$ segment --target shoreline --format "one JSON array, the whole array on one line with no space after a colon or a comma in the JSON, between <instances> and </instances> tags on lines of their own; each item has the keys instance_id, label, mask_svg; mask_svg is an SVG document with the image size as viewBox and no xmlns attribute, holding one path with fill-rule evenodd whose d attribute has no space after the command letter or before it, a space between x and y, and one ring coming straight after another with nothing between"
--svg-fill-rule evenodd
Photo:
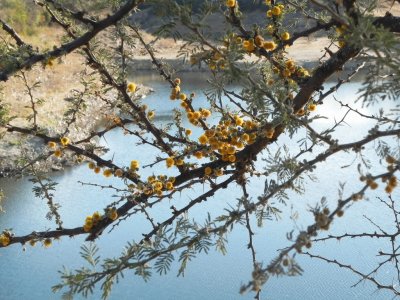
<instances>
[{"instance_id":1,"label":"shoreline","mask_svg":"<svg viewBox=\"0 0 400 300\"><path fill-rule=\"evenodd\" d=\"M30 174L29 170L30 164L21 165L21 159L25 161L31 160L35 161L39 157L47 157L46 159L34 162L35 169L41 172L48 173L54 171L60 171L67 167L75 166L85 161L85 159L81 160L73 154L68 151L58 158L52 155L47 146L40 138L33 136L25 136L16 132L11 133L5 132L4 136L0 141L0 178L9 177L18 177ZM87 101L87 107L82 116L76 121L75 126L68 134L68 136L72 142L86 138L91 133L105 126L107 119L107 115L114 114L119 116L118 110L109 111L105 105L100 104L93 98ZM49 125L46 129L49 136L58 136L61 134L55 125L59 125L62 129L62 121L59 120L54 124ZM145 86L141 86L136 96L144 98L153 91L150 87ZM98 146L98 138L94 137L92 141L93 146ZM49 122L53 116L48 114ZM21 126L18 122L12 122L17 124Z\"/></svg>"}]
</instances>

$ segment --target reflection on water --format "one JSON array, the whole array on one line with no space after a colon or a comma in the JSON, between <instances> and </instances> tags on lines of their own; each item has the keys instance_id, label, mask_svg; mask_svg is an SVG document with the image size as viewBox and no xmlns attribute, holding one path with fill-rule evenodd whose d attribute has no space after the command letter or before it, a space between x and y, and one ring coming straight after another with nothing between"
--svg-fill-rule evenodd
<instances>
[{"instance_id":1,"label":"reflection on water","mask_svg":"<svg viewBox=\"0 0 400 300\"><path fill-rule=\"evenodd\" d=\"M238 292L239 286L251 277L251 255L247 247L248 237L245 229L237 227L230 237L227 257L212 251L209 255L200 255L190 263L184 278L176 278L178 266L174 265L171 272L166 276L155 275L148 283L130 273L114 289L111 299L253 299L251 294L240 296ZM79 255L79 247L83 241L82 237L64 238L46 250L39 246L26 248L14 246L0 250L0 261L2 268L0 279L3 288L0 294L0 299L53 299L62 297L51 293L50 287L59 282L58 270L64 265L72 269L84 264ZM332 206L337 202L338 182L346 182L346 192L350 193L352 189L360 186L356 165L344 168L355 156L351 153L343 153L330 159L315 171L318 182L306 181L306 193L302 195L290 194L289 206L277 205L285 212L283 218L277 222L268 220L264 228L256 230L255 241L258 260L267 262L276 255L276 250L289 245L284 235L295 226L289 217L289 210L299 211L300 215L297 226L304 229L312 220L311 214L306 213L307 205L315 205L324 195ZM270 279L263 292L263 299L385 299L389 296L383 292L375 293L374 287L368 284L355 288L348 287L357 281L354 275L330 265L299 256L298 260L305 271L302 277ZM54 198L62 205L60 212L63 217L65 227L74 227L83 223L85 217L97 210L101 211L113 195L112 191L82 185L77 181L121 185L116 179L108 179L95 175L84 165L51 175L59 184ZM1 179L0 184L8 197L3 205L7 213L0 216L0 230L10 226L18 235L26 234L33 230L43 230L54 228L53 222L45 219L47 208L44 202L32 197L31 183L25 178L17 181L13 179ZM375 240L358 240L336 244L331 242L314 246L311 251L342 260L364 270L371 270L377 263L374 250L381 246ZM113 159L118 164L128 164L131 159L137 159L144 164L153 162L154 152L149 145L139 149L135 147L136 139L126 137L121 131L112 131L101 142L112 150L104 157ZM115 256L121 251L126 241L140 238L140 234L151 227L140 217L133 217L108 234L104 234L98 242L102 257ZM370 200L357 203L343 218L333 224L332 232L364 231L367 227L363 214L379 219L383 227L390 227L390 218L382 218L382 212L376 212L376 199L371 195ZM156 122L164 123L170 119L172 109L179 107L179 101L169 101L169 87L155 75L134 76L136 82L151 85L156 91L142 101L157 112ZM240 194L236 186L218 193L200 207L195 207L189 216L202 220L209 210L214 217ZM347 142L366 135L369 128L367 121L354 114L349 116L353 126L340 126L337 133L341 142ZM206 101L202 92L206 79L202 74L190 73L183 76L182 89L196 93L195 107L206 106ZM319 113L330 118L317 120L313 126L319 129L331 127L333 118L339 120L346 111L330 99L319 109ZM151 213L156 220L161 222L167 214L172 203L179 208L189 201L196 191L189 192L161 204L158 210ZM286 144L291 149L298 149L297 140L302 137L301 133L295 140L286 136L269 148L272 153L281 145ZM349 84L336 96L343 100L351 99L357 88L357 84ZM255 179L249 187L250 194L256 197L263 192L263 182ZM378 163L373 150L367 148L364 153L370 155L373 163ZM143 169L143 177L149 176L158 169ZM97 299L101 296L97 290L91 299ZM258 160L257 165L262 166L264 161ZM392 278L392 274L388 273L386 278Z\"/></svg>"}]
</instances>

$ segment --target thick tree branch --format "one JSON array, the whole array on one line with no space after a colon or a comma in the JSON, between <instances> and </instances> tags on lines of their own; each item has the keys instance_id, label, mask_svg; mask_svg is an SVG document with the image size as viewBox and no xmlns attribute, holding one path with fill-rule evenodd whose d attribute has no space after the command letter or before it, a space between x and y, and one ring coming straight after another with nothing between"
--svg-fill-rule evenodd
<instances>
[{"instance_id":1,"label":"thick tree branch","mask_svg":"<svg viewBox=\"0 0 400 300\"><path fill-rule=\"evenodd\" d=\"M20 62L15 66L4 70L0 70L0 81L7 81L9 77L19 70L26 69L31 67L38 62L42 62L50 58L56 58L68 54L82 46L88 44L90 40L94 38L97 34L111 26L115 24L130 13L136 6L144 1L140 0L128 0L118 11L104 19L93 24L93 28L81 36L68 43L54 49L45 53L40 53L31 55L30 57Z\"/></svg>"}]
</instances>

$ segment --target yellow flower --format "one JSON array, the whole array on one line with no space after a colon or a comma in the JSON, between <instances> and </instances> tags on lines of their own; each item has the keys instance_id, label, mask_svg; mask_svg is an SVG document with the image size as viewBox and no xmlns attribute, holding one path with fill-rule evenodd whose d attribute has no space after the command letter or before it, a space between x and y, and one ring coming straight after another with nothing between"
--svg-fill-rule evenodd
<instances>
[{"instance_id":1,"label":"yellow flower","mask_svg":"<svg viewBox=\"0 0 400 300\"><path fill-rule=\"evenodd\" d=\"M3 234L0 235L0 244L4 247L8 246L10 242L10 238L9 235L3 233Z\"/></svg>"},{"instance_id":2,"label":"yellow flower","mask_svg":"<svg viewBox=\"0 0 400 300\"><path fill-rule=\"evenodd\" d=\"M117 219L118 218L118 214L116 209L114 208L113 208L108 211L108 215L109 219L113 220L113 221Z\"/></svg>"},{"instance_id":3,"label":"yellow flower","mask_svg":"<svg viewBox=\"0 0 400 300\"><path fill-rule=\"evenodd\" d=\"M265 136L270 139L272 139L274 136L275 130L274 128L270 128L272 129L268 129L265 133Z\"/></svg>"},{"instance_id":4,"label":"yellow flower","mask_svg":"<svg viewBox=\"0 0 400 300\"><path fill-rule=\"evenodd\" d=\"M199 111L195 111L193 114L193 118L195 119L199 119L201 117L201 113Z\"/></svg>"},{"instance_id":5,"label":"yellow flower","mask_svg":"<svg viewBox=\"0 0 400 300\"><path fill-rule=\"evenodd\" d=\"M231 8L235 7L236 3L236 0L227 0L226 2L226 6L230 8Z\"/></svg>"},{"instance_id":6,"label":"yellow flower","mask_svg":"<svg viewBox=\"0 0 400 300\"><path fill-rule=\"evenodd\" d=\"M222 176L223 174L223 170L222 169L219 169L215 170L215 175L218 176Z\"/></svg>"},{"instance_id":7,"label":"yellow flower","mask_svg":"<svg viewBox=\"0 0 400 300\"><path fill-rule=\"evenodd\" d=\"M93 227L86 224L83 226L83 228L85 232L89 232L92 228Z\"/></svg>"},{"instance_id":8,"label":"yellow flower","mask_svg":"<svg viewBox=\"0 0 400 300\"><path fill-rule=\"evenodd\" d=\"M132 93L133 93L135 92L137 87L135 83L131 82L127 85L127 90Z\"/></svg>"},{"instance_id":9,"label":"yellow flower","mask_svg":"<svg viewBox=\"0 0 400 300\"><path fill-rule=\"evenodd\" d=\"M211 112L209 110L205 109L204 108L201 112L201 115L205 118L209 118L207 117L211 116Z\"/></svg>"},{"instance_id":10,"label":"yellow flower","mask_svg":"<svg viewBox=\"0 0 400 300\"><path fill-rule=\"evenodd\" d=\"M264 41L263 37L259 35L257 35L254 40L256 45L259 47L261 47L263 45L263 41Z\"/></svg>"},{"instance_id":11,"label":"yellow flower","mask_svg":"<svg viewBox=\"0 0 400 300\"><path fill-rule=\"evenodd\" d=\"M266 28L267 32L271 34L274 32L274 26L272 25L268 25Z\"/></svg>"},{"instance_id":12,"label":"yellow flower","mask_svg":"<svg viewBox=\"0 0 400 300\"><path fill-rule=\"evenodd\" d=\"M396 163L396 160L393 156L389 155L386 157L386 161L388 164L392 164Z\"/></svg>"},{"instance_id":13,"label":"yellow flower","mask_svg":"<svg viewBox=\"0 0 400 300\"><path fill-rule=\"evenodd\" d=\"M374 190L377 189L378 185L373 179L368 179L367 181L367 185L372 189L370 190Z\"/></svg>"},{"instance_id":14,"label":"yellow flower","mask_svg":"<svg viewBox=\"0 0 400 300\"><path fill-rule=\"evenodd\" d=\"M271 50L271 51L275 49L276 47L276 46L275 42L271 41L265 41L263 44L263 48L266 50Z\"/></svg>"},{"instance_id":15,"label":"yellow flower","mask_svg":"<svg viewBox=\"0 0 400 300\"><path fill-rule=\"evenodd\" d=\"M89 170L90 169L94 169L96 166L94 162L89 162L88 165Z\"/></svg>"},{"instance_id":16,"label":"yellow flower","mask_svg":"<svg viewBox=\"0 0 400 300\"><path fill-rule=\"evenodd\" d=\"M199 159L201 159L203 157L203 153L200 151L196 151L194 154L195 157Z\"/></svg>"},{"instance_id":17,"label":"yellow flower","mask_svg":"<svg viewBox=\"0 0 400 300\"><path fill-rule=\"evenodd\" d=\"M166 189L169 190L173 190L174 187L172 182L168 181L167 181L165 185Z\"/></svg>"},{"instance_id":18,"label":"yellow flower","mask_svg":"<svg viewBox=\"0 0 400 300\"><path fill-rule=\"evenodd\" d=\"M204 173L206 176L210 176L208 175L212 174L213 171L211 167L206 167L204 171Z\"/></svg>"},{"instance_id":19,"label":"yellow flower","mask_svg":"<svg viewBox=\"0 0 400 300\"><path fill-rule=\"evenodd\" d=\"M52 149L56 148L56 144L57 145L55 142L51 141L49 142L48 143L48 147Z\"/></svg>"},{"instance_id":20,"label":"yellow flower","mask_svg":"<svg viewBox=\"0 0 400 300\"><path fill-rule=\"evenodd\" d=\"M175 95L179 94L181 90L179 86L177 86L173 88L172 87L171 94L175 94Z\"/></svg>"},{"instance_id":21,"label":"yellow flower","mask_svg":"<svg viewBox=\"0 0 400 300\"><path fill-rule=\"evenodd\" d=\"M50 238L46 238L43 242L43 245L47 248L49 248L52 244L52 240Z\"/></svg>"},{"instance_id":22,"label":"yellow flower","mask_svg":"<svg viewBox=\"0 0 400 300\"><path fill-rule=\"evenodd\" d=\"M94 173L99 174L101 170L101 168L97 166L97 167L94 168Z\"/></svg>"},{"instance_id":23,"label":"yellow flower","mask_svg":"<svg viewBox=\"0 0 400 300\"><path fill-rule=\"evenodd\" d=\"M393 188L397 186L397 177L393 175L393 176L390 177L388 185L392 187Z\"/></svg>"},{"instance_id":24,"label":"yellow flower","mask_svg":"<svg viewBox=\"0 0 400 300\"><path fill-rule=\"evenodd\" d=\"M215 131L213 129L209 129L207 131L206 129L205 135L209 138L215 137L213 136L215 136ZM211 142L211 140L210 138L210 142Z\"/></svg>"},{"instance_id":25,"label":"yellow flower","mask_svg":"<svg viewBox=\"0 0 400 300\"><path fill-rule=\"evenodd\" d=\"M237 126L241 126L244 122L245 121L241 118L237 116L235 116L235 123Z\"/></svg>"},{"instance_id":26,"label":"yellow flower","mask_svg":"<svg viewBox=\"0 0 400 300\"><path fill-rule=\"evenodd\" d=\"M295 65L294 61L292 60L287 60L285 63L286 67L290 69L294 67Z\"/></svg>"},{"instance_id":27,"label":"yellow flower","mask_svg":"<svg viewBox=\"0 0 400 300\"><path fill-rule=\"evenodd\" d=\"M174 81L174 82L176 85L180 85L181 83L181 79L180 78L176 78Z\"/></svg>"},{"instance_id":28,"label":"yellow flower","mask_svg":"<svg viewBox=\"0 0 400 300\"><path fill-rule=\"evenodd\" d=\"M59 157L63 156L62 155L62 151L59 149L58 149L54 151L54 156Z\"/></svg>"},{"instance_id":29,"label":"yellow flower","mask_svg":"<svg viewBox=\"0 0 400 300\"><path fill-rule=\"evenodd\" d=\"M135 169L139 168L139 162L136 160L132 160L130 164L130 169L135 170Z\"/></svg>"},{"instance_id":30,"label":"yellow flower","mask_svg":"<svg viewBox=\"0 0 400 300\"><path fill-rule=\"evenodd\" d=\"M253 41L251 40L245 40L243 43L243 47L246 51L251 52L255 50L255 46Z\"/></svg>"},{"instance_id":31,"label":"yellow flower","mask_svg":"<svg viewBox=\"0 0 400 300\"><path fill-rule=\"evenodd\" d=\"M200 136L198 140L199 140L199 142L203 145L207 144L208 140L207 136L204 134Z\"/></svg>"},{"instance_id":32,"label":"yellow flower","mask_svg":"<svg viewBox=\"0 0 400 300\"><path fill-rule=\"evenodd\" d=\"M236 156L234 155L230 155L229 154L228 159L230 162L235 162L236 160Z\"/></svg>"},{"instance_id":33,"label":"yellow flower","mask_svg":"<svg viewBox=\"0 0 400 300\"><path fill-rule=\"evenodd\" d=\"M85 220L85 224L89 225L90 226L94 225L93 224L93 216L87 216Z\"/></svg>"},{"instance_id":34,"label":"yellow flower","mask_svg":"<svg viewBox=\"0 0 400 300\"><path fill-rule=\"evenodd\" d=\"M36 241L32 239L32 240L29 241L29 243L33 248L36 244Z\"/></svg>"},{"instance_id":35,"label":"yellow flower","mask_svg":"<svg viewBox=\"0 0 400 300\"><path fill-rule=\"evenodd\" d=\"M317 106L315 105L317 104L310 104L308 107L309 111L315 111Z\"/></svg>"},{"instance_id":36,"label":"yellow flower","mask_svg":"<svg viewBox=\"0 0 400 300\"><path fill-rule=\"evenodd\" d=\"M281 39L284 41L286 41L290 39L290 34L287 32L285 32L281 34Z\"/></svg>"},{"instance_id":37,"label":"yellow flower","mask_svg":"<svg viewBox=\"0 0 400 300\"><path fill-rule=\"evenodd\" d=\"M150 113L149 111L147 115L148 117L150 119L154 118L155 114L154 111L150 111Z\"/></svg>"},{"instance_id":38,"label":"yellow flower","mask_svg":"<svg viewBox=\"0 0 400 300\"><path fill-rule=\"evenodd\" d=\"M185 132L186 135L191 135L192 134L192 130L188 129L186 129Z\"/></svg>"},{"instance_id":39,"label":"yellow flower","mask_svg":"<svg viewBox=\"0 0 400 300\"><path fill-rule=\"evenodd\" d=\"M112 169L106 169L103 171L103 175L106 177L110 177L113 173Z\"/></svg>"},{"instance_id":40,"label":"yellow flower","mask_svg":"<svg viewBox=\"0 0 400 300\"><path fill-rule=\"evenodd\" d=\"M184 93L180 93L179 98L180 100L185 101L187 98L186 94Z\"/></svg>"},{"instance_id":41,"label":"yellow flower","mask_svg":"<svg viewBox=\"0 0 400 300\"><path fill-rule=\"evenodd\" d=\"M161 190L162 190L163 186L162 182L158 181L157 181L153 183L153 186L156 191Z\"/></svg>"},{"instance_id":42,"label":"yellow flower","mask_svg":"<svg viewBox=\"0 0 400 300\"><path fill-rule=\"evenodd\" d=\"M297 113L298 116L303 116L305 113L305 111L302 107Z\"/></svg>"},{"instance_id":43,"label":"yellow flower","mask_svg":"<svg viewBox=\"0 0 400 300\"><path fill-rule=\"evenodd\" d=\"M182 159L177 159L176 162L177 167L178 166L182 166L184 164L184 160Z\"/></svg>"},{"instance_id":44,"label":"yellow flower","mask_svg":"<svg viewBox=\"0 0 400 300\"><path fill-rule=\"evenodd\" d=\"M274 6L271 11L272 15L276 16L280 16L282 13L281 8L278 6Z\"/></svg>"},{"instance_id":45,"label":"yellow flower","mask_svg":"<svg viewBox=\"0 0 400 300\"><path fill-rule=\"evenodd\" d=\"M174 166L175 162L173 157L168 157L166 160L166 164L169 169L171 167Z\"/></svg>"},{"instance_id":46,"label":"yellow flower","mask_svg":"<svg viewBox=\"0 0 400 300\"><path fill-rule=\"evenodd\" d=\"M97 211L93 213L92 218L94 223L97 223L101 218L101 214Z\"/></svg>"},{"instance_id":47,"label":"yellow flower","mask_svg":"<svg viewBox=\"0 0 400 300\"><path fill-rule=\"evenodd\" d=\"M118 169L116 170L114 175L117 177L122 177L124 173L122 169Z\"/></svg>"},{"instance_id":48,"label":"yellow flower","mask_svg":"<svg viewBox=\"0 0 400 300\"><path fill-rule=\"evenodd\" d=\"M62 145L64 146L68 146L66 145L70 144L70 139L67 137L62 137L60 140Z\"/></svg>"},{"instance_id":49,"label":"yellow flower","mask_svg":"<svg viewBox=\"0 0 400 300\"><path fill-rule=\"evenodd\" d=\"M284 77L289 77L291 74L290 70L286 68L282 71L283 78Z\"/></svg>"},{"instance_id":50,"label":"yellow flower","mask_svg":"<svg viewBox=\"0 0 400 300\"><path fill-rule=\"evenodd\" d=\"M185 108L187 111L188 107L188 103L184 101L182 101L180 105L181 105L181 107Z\"/></svg>"},{"instance_id":51,"label":"yellow flower","mask_svg":"<svg viewBox=\"0 0 400 300\"><path fill-rule=\"evenodd\" d=\"M391 194L393 191L393 187L389 185L388 184L385 188L385 192L389 194Z\"/></svg>"}]
</instances>

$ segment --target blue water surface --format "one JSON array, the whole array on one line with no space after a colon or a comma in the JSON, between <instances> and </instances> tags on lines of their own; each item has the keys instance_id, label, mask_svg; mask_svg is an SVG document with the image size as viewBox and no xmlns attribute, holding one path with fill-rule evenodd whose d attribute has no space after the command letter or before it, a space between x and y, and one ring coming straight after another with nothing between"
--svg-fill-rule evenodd
<instances>
[{"instance_id":1,"label":"blue water surface","mask_svg":"<svg viewBox=\"0 0 400 300\"><path fill-rule=\"evenodd\" d=\"M176 276L180 263L174 263L171 272L163 276L156 274L147 283L129 271L115 287L109 299L253 299L253 293L239 294L240 285L250 280L252 268L251 253L247 248L248 234L245 227L237 225L229 237L227 256L212 250L208 255L203 253L190 262L183 278ZM50 287L60 282L59 270L64 266L72 270L85 264L78 253L85 237L78 237L55 240L53 246L45 250L40 244L35 247L15 245L0 250L0 284L0 299L11 300L61 299L62 293L53 294ZM318 181L305 180L305 194L290 193L286 206L273 200L283 212L281 220L266 221L264 228L255 228L254 242L258 260L267 263L277 255L277 250L290 245L285 234L295 228L305 229L313 220L312 214L307 212L309 205L314 206L324 195L332 209L337 202L339 182L345 183L345 196L361 187L356 165L346 167L355 157L355 153L341 153L330 158L313 172ZM391 294L376 290L375 286L367 282L351 287L359 278L352 273L321 261L298 255L297 259L304 271L303 276L271 278L262 290L261 299L364 299L391 299ZM110 201L114 191L90 186L82 186L78 181L123 186L116 178L109 179L94 174L85 164L50 175L58 184L54 200L61 204L60 213L67 228L81 226L86 216L103 209ZM7 197L4 203L5 213L0 215L0 229L12 227L12 231L19 235L27 234L34 230L40 231L54 228L54 222L45 219L47 208L45 201L32 197L32 184L27 178L19 179L0 179L0 185ZM331 241L314 245L310 251L331 258L337 258L365 272L372 270L378 264L377 249L390 247L378 240L360 239L339 242ZM343 218L335 220L330 233L359 232L376 229L363 217L367 215L385 228L393 226L390 210L376 210L378 206L377 194L384 197L381 186L376 192L369 194L369 201L360 201L348 210ZM130 160L137 159L142 165L153 162L154 152L149 146L135 147L135 139L127 136L119 129L107 134L100 142L111 149L104 158L114 160L117 164L128 165ZM97 242L102 258L118 256L128 241L139 240L142 233L151 230L150 225L142 217L135 216L120 224L111 234L103 234ZM134 78L136 82L152 86L156 91L142 101L157 112L156 124L164 123L171 117L173 108L179 108L178 102L169 101L169 86L154 75L145 74ZM205 219L209 211L214 218L240 195L240 190L236 185L220 191L214 197L191 211L189 217L200 221ZM342 144L366 136L372 123L353 114L349 114L351 124L339 127L335 134ZM339 120L347 111L330 98L317 111L328 118L313 122L314 128L321 130L332 125L335 119ZM176 194L173 199L161 204L152 214L159 223L168 215L172 204L180 208L203 189L199 184L194 190L182 195ZM199 73L184 75L182 86L188 93L193 92L197 94L195 107L207 106L202 91L206 84ZM297 142L305 134L300 132L295 138L285 136L269 148L272 153L285 143L295 154L299 149ZM345 101L352 101L359 85L355 83L346 85L336 96ZM374 173L384 169L371 146L363 151L375 166ZM249 186L250 195L255 198L263 192L263 181L255 179ZM380 277L388 282L395 278L394 270L388 270ZM158 171L160 167L143 169L143 177ZM290 218L290 211L298 211L300 217L295 224ZM101 291L97 288L88 299L100 299ZM260 158L256 163L260 167L265 164ZM375 108L364 108L363 112L371 112ZM397 191L392 197L399 197Z\"/></svg>"}]
</instances>

